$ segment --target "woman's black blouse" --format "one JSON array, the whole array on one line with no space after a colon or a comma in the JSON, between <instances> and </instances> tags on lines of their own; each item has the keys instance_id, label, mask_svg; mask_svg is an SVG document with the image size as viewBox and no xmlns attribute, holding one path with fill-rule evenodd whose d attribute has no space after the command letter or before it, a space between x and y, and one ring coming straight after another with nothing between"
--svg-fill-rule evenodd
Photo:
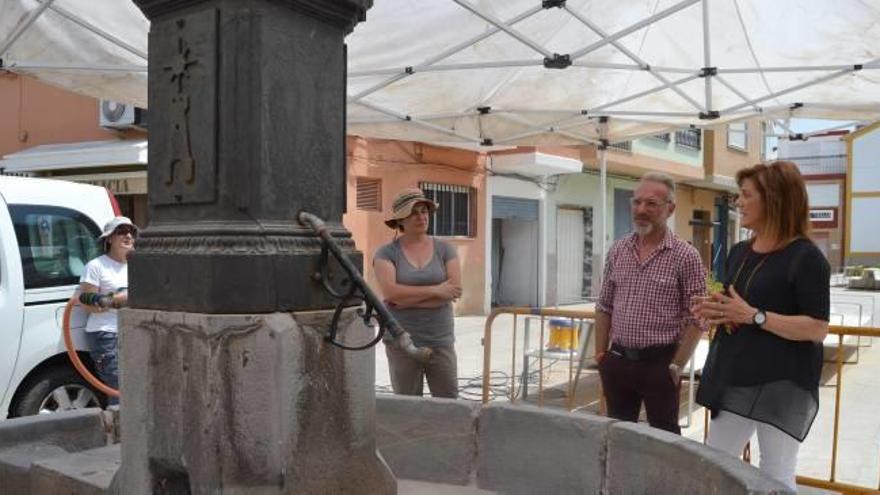
<instances>
[{"instance_id":1,"label":"woman's black blouse","mask_svg":"<svg viewBox=\"0 0 880 495\"><path fill-rule=\"evenodd\" d=\"M733 329L719 327L711 344L696 398L698 402L711 410L713 416L723 410L775 426L800 441L805 438L818 411L818 390L823 360L823 343L788 340L750 323ZM804 315L828 322L830 309L830 266L821 251L808 239L797 239L780 250L767 253L755 253L748 241L738 243L731 251L726 264L725 289L733 285L738 293L752 306L761 310L784 315Z\"/></svg>"}]
</instances>

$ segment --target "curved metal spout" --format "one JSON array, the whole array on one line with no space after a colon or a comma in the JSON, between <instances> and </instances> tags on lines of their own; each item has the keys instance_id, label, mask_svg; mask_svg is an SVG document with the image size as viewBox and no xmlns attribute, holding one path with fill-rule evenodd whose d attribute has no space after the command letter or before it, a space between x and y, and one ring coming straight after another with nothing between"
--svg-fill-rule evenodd
<instances>
[{"instance_id":1,"label":"curved metal spout","mask_svg":"<svg viewBox=\"0 0 880 495\"><path fill-rule=\"evenodd\" d=\"M346 272L351 282L349 292L345 294L340 294L333 290L326 282L327 277L322 273L317 274L316 278L324 284L325 289L335 297L341 299L337 309L337 315L348 301L360 299L365 303L366 309L360 313L364 320L368 324L374 319L378 322L380 329L376 338L367 345L359 347L349 347L335 340L338 318L334 318L328 338L330 342L339 347L352 350L357 350L372 347L379 342L386 331L393 337L393 345L421 363L429 362L432 352L430 348L415 346L410 336L397 321L390 312L387 307L376 295L368 285L357 268L339 247L328 230L323 220L313 214L302 211L297 216L297 220L302 224L311 228L321 239L325 250L332 254ZM321 270L326 269L327 260L323 261Z\"/></svg>"}]
</instances>

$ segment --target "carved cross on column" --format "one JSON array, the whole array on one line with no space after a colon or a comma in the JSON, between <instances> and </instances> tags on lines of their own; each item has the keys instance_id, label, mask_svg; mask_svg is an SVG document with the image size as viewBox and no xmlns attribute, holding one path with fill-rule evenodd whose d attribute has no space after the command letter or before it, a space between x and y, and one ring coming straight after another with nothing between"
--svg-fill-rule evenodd
<instances>
[{"instance_id":1,"label":"carved cross on column","mask_svg":"<svg viewBox=\"0 0 880 495\"><path fill-rule=\"evenodd\" d=\"M191 59L191 51L186 42L181 35L178 39L178 47L177 54L171 59L171 64L163 67L164 71L171 73L170 81L177 84L177 91L171 98L170 112L173 129L171 136L172 158L166 169L165 183L167 187L174 184L176 174L182 173L186 184L190 185L195 182L196 161L193 157L191 144L189 111L190 107L190 96L184 87L184 81L191 79L190 67L199 64L198 60ZM182 30L186 23L182 20L178 20L177 25ZM178 202L182 200L182 194L175 194L175 198Z\"/></svg>"}]
</instances>

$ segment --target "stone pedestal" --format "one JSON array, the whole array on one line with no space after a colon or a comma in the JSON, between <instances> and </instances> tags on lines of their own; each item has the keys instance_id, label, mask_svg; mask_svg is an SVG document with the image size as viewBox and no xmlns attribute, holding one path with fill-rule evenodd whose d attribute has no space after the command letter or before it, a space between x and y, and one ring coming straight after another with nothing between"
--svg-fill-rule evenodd
<instances>
[{"instance_id":1,"label":"stone pedestal","mask_svg":"<svg viewBox=\"0 0 880 495\"><path fill-rule=\"evenodd\" d=\"M396 481L375 450L374 352L346 352L322 341L333 312L275 313L260 315L217 315L130 309L121 312L122 405L122 486L125 493L287 493L396 494ZM340 324L342 338L352 343L371 331L347 309Z\"/></svg>"},{"instance_id":2,"label":"stone pedestal","mask_svg":"<svg viewBox=\"0 0 880 495\"><path fill-rule=\"evenodd\" d=\"M134 0L150 21L149 59L150 146L149 151L149 223L129 264L130 309L121 316L122 492L127 493L395 493L396 483L374 449L374 353L344 351L323 342L336 300L312 277L320 269L322 240L295 219L301 210L318 215L354 266L361 267L361 257L341 222L345 204L345 36L364 17L373 0ZM339 334L368 333L349 310ZM322 277L333 284L344 277L333 262Z\"/></svg>"}]
</instances>

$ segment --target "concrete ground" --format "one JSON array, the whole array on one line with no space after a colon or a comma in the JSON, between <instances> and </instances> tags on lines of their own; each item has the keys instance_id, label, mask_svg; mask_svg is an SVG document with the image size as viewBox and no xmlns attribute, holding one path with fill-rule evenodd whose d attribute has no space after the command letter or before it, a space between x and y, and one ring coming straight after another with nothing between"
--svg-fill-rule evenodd
<instances>
[{"instance_id":1,"label":"concrete ground","mask_svg":"<svg viewBox=\"0 0 880 495\"><path fill-rule=\"evenodd\" d=\"M880 340L847 338L844 346L846 358L842 376L839 440L836 479L841 482L877 488L880 483L880 414L880 382L875 378L880 372ZM523 400L522 374L524 358L529 360L530 385L527 389L529 402L536 402L538 393L538 356L523 357L524 316L517 317L516 326L516 349L514 349L514 321L510 315L502 315L494 321L492 335L491 395L493 400L508 400L512 388L518 400ZM823 373L823 382L820 388L820 411L806 440L799 451L798 474L828 480L832 455L834 406L836 391L836 374L833 362L828 362ZM483 363L483 339L486 320L484 316L456 317L455 325L461 398L465 400L481 400ZM832 324L844 324L856 326L880 326L880 293L836 289L832 289ZM547 353L544 360L543 402L545 406L566 408L570 404L568 391L569 361ZM574 409L584 412L598 412L598 376L588 365L581 373L574 399ZM683 435L696 441L703 441L705 410L696 406L688 427L688 389L686 381L682 388L682 415ZM384 349L380 345L376 355L376 391L390 392L390 382ZM532 319L528 349L538 349L540 320ZM837 336L826 338L826 356L831 359L836 348ZM697 353L699 361L703 359L709 342L703 342ZM758 464L760 454L753 441L752 463ZM804 486L801 493L828 493ZM590 309L588 305L566 306L565 309ZM576 359L570 370L575 371L578 363ZM550 338L548 327L544 340ZM511 365L515 361L515 378ZM588 349L587 356L593 355L592 349Z\"/></svg>"}]
</instances>

